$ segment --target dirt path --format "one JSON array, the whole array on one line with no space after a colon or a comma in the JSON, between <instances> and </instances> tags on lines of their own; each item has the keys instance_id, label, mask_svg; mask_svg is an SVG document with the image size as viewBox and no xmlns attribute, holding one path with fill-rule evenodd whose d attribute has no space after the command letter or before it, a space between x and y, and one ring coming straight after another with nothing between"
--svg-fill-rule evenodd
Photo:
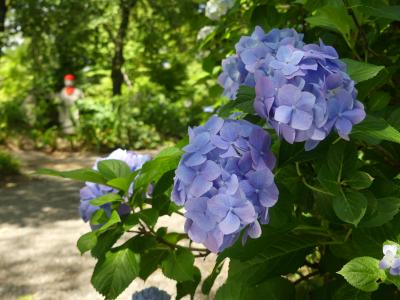
<instances>
[{"instance_id":1,"label":"dirt path","mask_svg":"<svg viewBox=\"0 0 400 300\"><path fill-rule=\"evenodd\" d=\"M17 154L24 165L23 170L27 176L14 179L5 186L0 188L0 299L9 300L26 300L103 299L90 284L90 277L96 261L87 254L80 256L75 245L80 235L88 231L88 225L79 219L78 209L79 199L78 192L82 184L62 179L30 175L40 167L45 167L64 170L91 166L96 158L91 154L63 153L55 153L51 155L30 151ZM156 272L145 283L137 278L118 299L123 300L129 300L134 292L150 286L155 286L175 296L175 283L164 276L160 272ZM165 218L161 220L162 226L168 226L174 230L181 231L183 227L183 221L180 216ZM203 276L207 276L211 270L215 256L209 256L206 261L200 260L195 263L200 267ZM195 299L208 299L198 291ZM223 278L219 278L216 287L222 283Z\"/></svg>"}]
</instances>

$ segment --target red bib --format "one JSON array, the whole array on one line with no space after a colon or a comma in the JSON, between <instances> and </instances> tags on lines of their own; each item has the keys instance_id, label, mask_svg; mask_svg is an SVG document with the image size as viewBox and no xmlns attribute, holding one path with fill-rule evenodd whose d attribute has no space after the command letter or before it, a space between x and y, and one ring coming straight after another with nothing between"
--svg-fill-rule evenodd
<instances>
[{"instance_id":1,"label":"red bib","mask_svg":"<svg viewBox=\"0 0 400 300\"><path fill-rule=\"evenodd\" d=\"M73 87L69 86L65 88L65 91L67 95L72 95L74 92L75 91L75 87Z\"/></svg>"}]
</instances>

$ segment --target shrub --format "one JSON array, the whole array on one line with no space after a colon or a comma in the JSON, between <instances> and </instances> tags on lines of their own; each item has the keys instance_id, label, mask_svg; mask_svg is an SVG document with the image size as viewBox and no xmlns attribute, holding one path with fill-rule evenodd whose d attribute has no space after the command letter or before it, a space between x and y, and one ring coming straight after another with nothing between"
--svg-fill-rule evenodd
<instances>
[{"instance_id":1,"label":"shrub","mask_svg":"<svg viewBox=\"0 0 400 300\"><path fill-rule=\"evenodd\" d=\"M15 157L8 153L4 151L0 151L0 176L5 176L16 175L20 173L20 163Z\"/></svg>"}]
</instances>

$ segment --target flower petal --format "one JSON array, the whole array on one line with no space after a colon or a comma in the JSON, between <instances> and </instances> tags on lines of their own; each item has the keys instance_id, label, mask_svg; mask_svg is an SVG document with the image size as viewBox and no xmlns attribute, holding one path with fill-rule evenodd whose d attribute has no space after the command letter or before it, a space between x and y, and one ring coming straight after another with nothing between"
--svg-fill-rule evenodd
<instances>
[{"instance_id":1,"label":"flower petal","mask_svg":"<svg viewBox=\"0 0 400 300\"><path fill-rule=\"evenodd\" d=\"M189 167L197 166L205 162L206 161L206 157L203 155L199 153L196 152L192 154L184 159L184 164Z\"/></svg>"},{"instance_id":2,"label":"flower petal","mask_svg":"<svg viewBox=\"0 0 400 300\"><path fill-rule=\"evenodd\" d=\"M338 133L343 139L348 140L348 135L351 131L352 127L352 123L348 120L344 118L338 118L338 119L335 124L335 128L336 128Z\"/></svg>"},{"instance_id":3,"label":"flower petal","mask_svg":"<svg viewBox=\"0 0 400 300\"><path fill-rule=\"evenodd\" d=\"M292 116L291 123L291 127L295 129L302 130L307 130L311 127L313 120L313 116L312 114L299 109L295 109Z\"/></svg>"},{"instance_id":4,"label":"flower petal","mask_svg":"<svg viewBox=\"0 0 400 300\"><path fill-rule=\"evenodd\" d=\"M261 227L258 221L256 221L250 225L247 231L249 236L254 239L258 238L260 237L262 232Z\"/></svg>"},{"instance_id":5,"label":"flower petal","mask_svg":"<svg viewBox=\"0 0 400 300\"><path fill-rule=\"evenodd\" d=\"M240 228L240 221L238 217L236 215L229 211L225 218L218 224L218 226L222 233L226 234L230 234L235 232L236 231Z\"/></svg>"},{"instance_id":6,"label":"flower petal","mask_svg":"<svg viewBox=\"0 0 400 300\"><path fill-rule=\"evenodd\" d=\"M208 191L209 191L212 186L212 183L207 180L204 176L200 175L198 175L194 180L191 185L189 189L189 193L190 195L195 197L199 197L206 193Z\"/></svg>"},{"instance_id":7,"label":"flower petal","mask_svg":"<svg viewBox=\"0 0 400 300\"><path fill-rule=\"evenodd\" d=\"M247 224L253 222L254 222L257 217L255 210L252 204L247 201L246 200L246 205L234 208L233 211L235 214L235 215L239 217L243 224Z\"/></svg>"},{"instance_id":8,"label":"flower petal","mask_svg":"<svg viewBox=\"0 0 400 300\"><path fill-rule=\"evenodd\" d=\"M292 117L292 114L293 110L291 106L285 106L283 105L276 108L274 116L275 120L282 123L287 124L289 123Z\"/></svg>"},{"instance_id":9,"label":"flower petal","mask_svg":"<svg viewBox=\"0 0 400 300\"><path fill-rule=\"evenodd\" d=\"M193 180L195 176L196 175L194 170L191 168L186 167L184 164L180 164L176 171L176 175L180 180L186 184L190 184Z\"/></svg>"}]
</instances>

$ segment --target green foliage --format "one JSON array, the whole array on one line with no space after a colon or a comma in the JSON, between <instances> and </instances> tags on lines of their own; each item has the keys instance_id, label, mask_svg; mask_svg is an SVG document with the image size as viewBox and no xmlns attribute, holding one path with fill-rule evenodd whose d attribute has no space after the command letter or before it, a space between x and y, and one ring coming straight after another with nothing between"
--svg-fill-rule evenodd
<instances>
[{"instance_id":1,"label":"green foliage","mask_svg":"<svg viewBox=\"0 0 400 300\"><path fill-rule=\"evenodd\" d=\"M100 258L94 270L91 281L96 290L100 293L107 299L115 299L119 294L125 290L132 281L134 279L139 275L140 261L140 256L128 248L118 248L106 253L104 257Z\"/></svg>"},{"instance_id":2,"label":"green foliage","mask_svg":"<svg viewBox=\"0 0 400 300\"><path fill-rule=\"evenodd\" d=\"M205 72L201 70L200 58L193 59L197 49L193 46L196 42L197 31L204 24L204 18L198 10L196 2L172 0L163 1L162 5L156 1L133 1L127 34L123 42L125 60L122 69L124 78L122 95L113 97L111 93L112 87L110 75L120 19L120 1L86 1L26 0L7 1L8 10L5 35L4 55L0 57L0 142L7 138L15 131L20 135L29 137L37 148L58 148L57 140L61 135L59 128L56 95L62 87L63 76L68 73L77 74L77 86L83 90L85 96L77 105L80 111L80 127L74 140L81 146L106 150L121 147L139 149L156 148L168 141L183 137L188 124L197 124L203 118L202 107L214 103L208 96L209 80L204 79Z\"/></svg>"},{"instance_id":3,"label":"green foliage","mask_svg":"<svg viewBox=\"0 0 400 300\"><path fill-rule=\"evenodd\" d=\"M170 253L167 257L162 263L161 267L164 275L179 282L192 281L196 273L196 270L193 265L194 261L194 257L192 253L186 249L178 248L179 249L175 252Z\"/></svg>"},{"instance_id":4,"label":"green foliage","mask_svg":"<svg viewBox=\"0 0 400 300\"><path fill-rule=\"evenodd\" d=\"M90 201L90 204L96 206L100 206L105 204L114 202L118 202L122 201L121 196L117 194L106 194L102 196L101 196Z\"/></svg>"},{"instance_id":5,"label":"green foliage","mask_svg":"<svg viewBox=\"0 0 400 300\"><path fill-rule=\"evenodd\" d=\"M3 151L0 151L0 176L3 176L16 175L20 173L20 164L18 160L15 157L8 153Z\"/></svg>"},{"instance_id":6,"label":"green foliage","mask_svg":"<svg viewBox=\"0 0 400 300\"><path fill-rule=\"evenodd\" d=\"M385 272L378 267L379 260L369 257L359 257L352 260L345 265L338 273L344 277L350 284L359 289L366 292L371 292L377 290L379 286L379 281L383 281L387 278Z\"/></svg>"},{"instance_id":7,"label":"green foliage","mask_svg":"<svg viewBox=\"0 0 400 300\"><path fill-rule=\"evenodd\" d=\"M82 169L67 171L59 171L48 169L40 169L38 173L42 175L46 175L57 176L71 179L81 181L87 181L101 184L105 184L107 181L102 175L102 174L95 170L87 168L88 169Z\"/></svg>"},{"instance_id":8,"label":"green foliage","mask_svg":"<svg viewBox=\"0 0 400 300\"><path fill-rule=\"evenodd\" d=\"M82 254L92 249L96 246L97 242L97 237L95 232L89 232L81 236L77 242L77 246L79 250L81 253Z\"/></svg>"},{"instance_id":9,"label":"green foliage","mask_svg":"<svg viewBox=\"0 0 400 300\"><path fill-rule=\"evenodd\" d=\"M343 59L347 66L347 70L350 76L353 80L357 82L361 82L375 77L380 71L384 69L384 67L382 66L377 66L349 59Z\"/></svg>"}]
</instances>

